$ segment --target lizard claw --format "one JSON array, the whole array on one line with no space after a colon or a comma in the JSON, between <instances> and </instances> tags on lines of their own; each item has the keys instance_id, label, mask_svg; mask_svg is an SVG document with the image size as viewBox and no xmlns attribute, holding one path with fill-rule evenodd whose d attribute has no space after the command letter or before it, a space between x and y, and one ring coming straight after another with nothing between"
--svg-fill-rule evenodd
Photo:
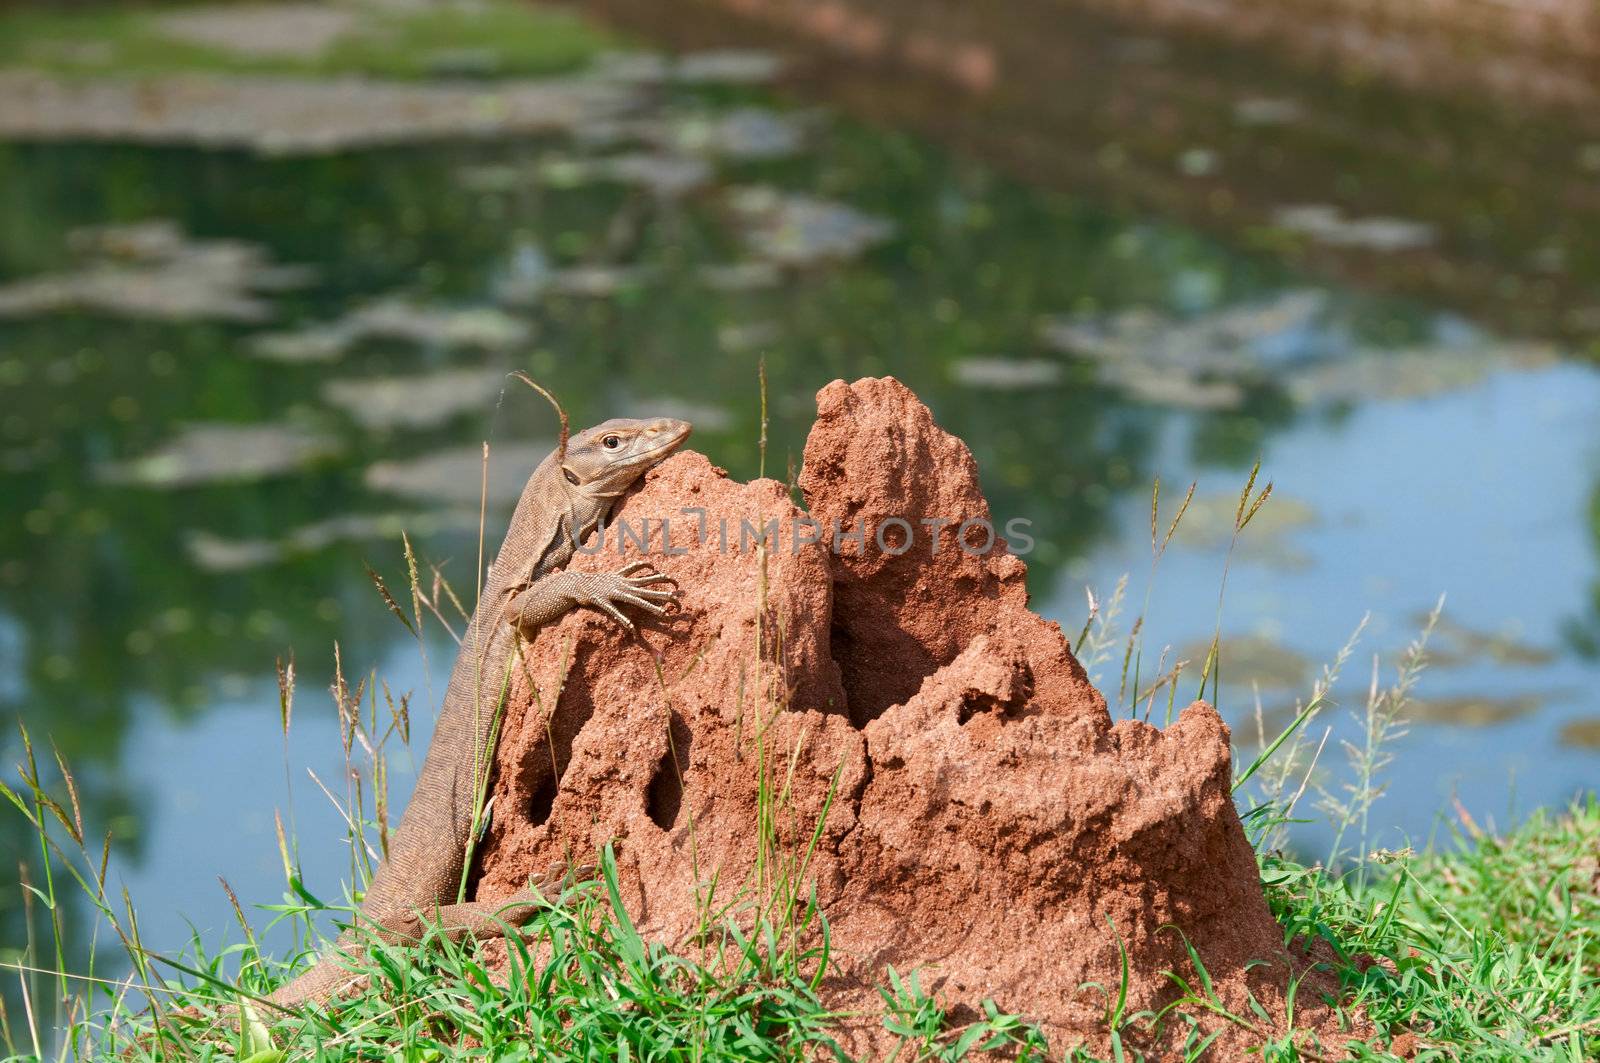
<instances>
[{"instance_id":1,"label":"lizard claw","mask_svg":"<svg viewBox=\"0 0 1600 1063\"><path fill-rule=\"evenodd\" d=\"M603 609L632 631L633 623L621 619L616 606L626 604L659 617L668 616L666 605L676 603L682 598L677 581L669 575L654 570L651 562L642 560L629 563L612 575L615 585L607 588L595 597L604 599ZM660 584L669 584L671 589L659 589ZM652 570L642 575L634 575L646 569Z\"/></svg>"},{"instance_id":2,"label":"lizard claw","mask_svg":"<svg viewBox=\"0 0 1600 1063\"><path fill-rule=\"evenodd\" d=\"M569 603L593 608L604 613L629 632L635 631L635 623L621 609L625 605L657 617L669 616L666 606L678 603L681 593L674 578L654 570L643 574L634 574L651 567L648 561L631 562L615 573L574 574L562 573L553 578L560 581L559 592ZM522 621L515 594L505 608L506 619L514 623Z\"/></svg>"},{"instance_id":3,"label":"lizard claw","mask_svg":"<svg viewBox=\"0 0 1600 1063\"><path fill-rule=\"evenodd\" d=\"M623 602L656 616L663 617L668 615L666 608L660 603L640 597L635 594L625 593L616 596L615 601ZM668 601L676 601L676 596L672 596Z\"/></svg>"},{"instance_id":4,"label":"lizard claw","mask_svg":"<svg viewBox=\"0 0 1600 1063\"><path fill-rule=\"evenodd\" d=\"M588 603L601 610L610 616L624 628L630 632L636 630L633 622L614 605L611 597L597 595Z\"/></svg>"},{"instance_id":5,"label":"lizard claw","mask_svg":"<svg viewBox=\"0 0 1600 1063\"><path fill-rule=\"evenodd\" d=\"M636 586L646 586L659 583L669 583L676 586L677 582L672 576L656 571L651 571L648 575L638 576L632 574L643 569L652 567L649 561L642 561L632 563L619 570L615 575Z\"/></svg>"}]
</instances>

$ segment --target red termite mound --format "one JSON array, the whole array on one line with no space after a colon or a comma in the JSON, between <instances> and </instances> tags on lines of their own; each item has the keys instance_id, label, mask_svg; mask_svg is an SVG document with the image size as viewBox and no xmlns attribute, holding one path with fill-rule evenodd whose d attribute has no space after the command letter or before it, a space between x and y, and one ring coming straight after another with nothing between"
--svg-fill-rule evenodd
<instances>
[{"instance_id":1,"label":"red termite mound","mask_svg":"<svg viewBox=\"0 0 1600 1063\"><path fill-rule=\"evenodd\" d=\"M832 383L821 391L800 479L810 516L775 481L735 482L692 451L664 461L620 506L614 522L635 531L573 558L573 567L599 571L645 555L682 584L682 610L631 635L583 610L540 632L527 647L497 757L493 825L480 862L479 897L516 894L532 873L614 842L629 911L645 934L679 947L697 924L713 877L720 899L751 889L757 854L757 788L762 770L784 796L774 825L780 851L803 849L826 808L820 840L807 867L832 930L831 1004L875 1011L886 966L920 975L960 1019L987 998L1044 1025L1057 1052L1080 1041L1104 1047L1106 996L1087 982L1115 989L1127 949L1130 1013L1174 1000L1169 970L1194 978L1184 941L1203 959L1223 1003L1257 1023L1247 993L1277 1016L1290 965L1259 885L1255 860L1231 801L1229 731L1209 705L1193 704L1165 731L1132 720L1113 723L1056 624L1028 611L1024 563L985 530L989 513L970 452L895 379ZM873 1059L891 1043L881 1025L864 1019L846 1034L852 1051ZM1253 1034L1208 1020L1225 1055ZM1171 1049L1189 1032L1181 1022L1157 1034L1129 1032ZM1317 994L1300 992L1300 1024Z\"/></svg>"}]
</instances>

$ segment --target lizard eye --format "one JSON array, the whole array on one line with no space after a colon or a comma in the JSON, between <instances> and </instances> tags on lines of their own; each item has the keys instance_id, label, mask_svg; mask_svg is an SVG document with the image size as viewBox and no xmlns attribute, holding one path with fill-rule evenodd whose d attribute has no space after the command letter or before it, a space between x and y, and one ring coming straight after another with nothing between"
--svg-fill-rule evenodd
<instances>
[{"instance_id":1,"label":"lizard eye","mask_svg":"<svg viewBox=\"0 0 1600 1063\"><path fill-rule=\"evenodd\" d=\"M617 435L614 434L605 436L602 440L602 445L607 449L613 450L621 445L621 440Z\"/></svg>"}]
</instances>

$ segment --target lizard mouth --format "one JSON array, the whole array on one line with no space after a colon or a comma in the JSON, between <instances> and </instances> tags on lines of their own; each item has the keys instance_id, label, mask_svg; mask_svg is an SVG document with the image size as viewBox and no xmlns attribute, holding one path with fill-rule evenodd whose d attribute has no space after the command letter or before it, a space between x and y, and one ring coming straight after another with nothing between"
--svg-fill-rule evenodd
<instances>
[{"instance_id":1,"label":"lizard mouth","mask_svg":"<svg viewBox=\"0 0 1600 1063\"><path fill-rule=\"evenodd\" d=\"M680 426L675 429L667 440L655 447L639 455L639 461L652 461L665 456L674 450L688 438L692 431L692 426L686 422L680 422Z\"/></svg>"}]
</instances>

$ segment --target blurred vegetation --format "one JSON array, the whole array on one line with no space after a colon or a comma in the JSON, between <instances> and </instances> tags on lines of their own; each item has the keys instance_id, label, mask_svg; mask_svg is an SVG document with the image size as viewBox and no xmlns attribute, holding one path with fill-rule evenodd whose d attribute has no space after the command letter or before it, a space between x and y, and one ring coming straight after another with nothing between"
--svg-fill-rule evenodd
<instances>
[{"instance_id":1,"label":"blurred vegetation","mask_svg":"<svg viewBox=\"0 0 1600 1063\"><path fill-rule=\"evenodd\" d=\"M473 73L498 76L539 76L573 71L616 40L573 12L516 0L482 0L471 5L343 5L359 22L324 48L301 55L252 51L243 40L238 48L201 45L164 31L161 17L196 5L26 4L0 10L0 66L23 66L69 74L166 74L186 72L288 73L312 75L359 74L383 77L415 78L447 73Z\"/></svg>"},{"instance_id":2,"label":"blurred vegetation","mask_svg":"<svg viewBox=\"0 0 1600 1063\"><path fill-rule=\"evenodd\" d=\"M1568 620L1564 628L1567 642L1574 651L1591 660L1600 660L1600 583L1596 583L1589 588L1590 603L1587 611ZM1585 519L1586 525L1595 545L1596 554L1600 556L1600 484L1590 496Z\"/></svg>"}]
</instances>

